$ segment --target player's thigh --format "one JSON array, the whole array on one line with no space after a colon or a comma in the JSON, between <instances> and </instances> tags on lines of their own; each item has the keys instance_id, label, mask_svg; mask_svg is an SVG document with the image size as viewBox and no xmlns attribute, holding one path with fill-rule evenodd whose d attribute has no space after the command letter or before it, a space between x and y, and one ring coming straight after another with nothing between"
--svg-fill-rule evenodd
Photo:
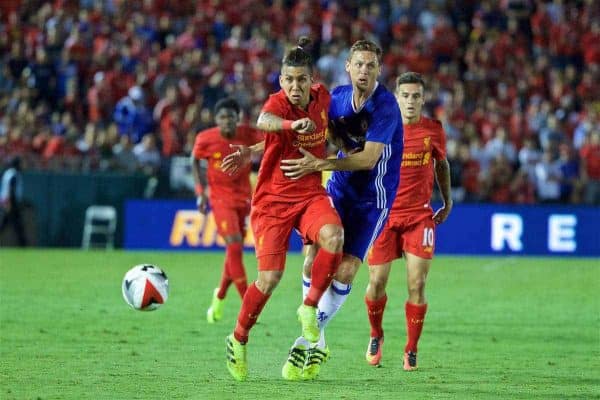
<instances>
[{"instance_id":1,"label":"player's thigh","mask_svg":"<svg viewBox=\"0 0 600 400\"><path fill-rule=\"evenodd\" d=\"M285 258L289 245L289 240L296 216L288 214L278 214L277 209L273 207L267 210L253 210L251 214L251 223L255 239L255 249L259 270L283 270L285 263Z\"/></svg>"},{"instance_id":2,"label":"player's thigh","mask_svg":"<svg viewBox=\"0 0 600 400\"><path fill-rule=\"evenodd\" d=\"M306 206L298 222L297 229L305 240L305 244L312 243L320 243L320 232L323 227L327 225L332 225L336 227L331 229L332 233L338 232L341 236L340 240L343 240L342 222L336 210L330 197L324 194L310 201Z\"/></svg>"},{"instance_id":3,"label":"player's thigh","mask_svg":"<svg viewBox=\"0 0 600 400\"><path fill-rule=\"evenodd\" d=\"M214 206L212 211L215 221L219 235L225 238L225 237L239 235L241 236L242 232L240 228L240 224L238 212L238 209L234 207L229 207L220 205L218 206Z\"/></svg>"},{"instance_id":4,"label":"player's thigh","mask_svg":"<svg viewBox=\"0 0 600 400\"><path fill-rule=\"evenodd\" d=\"M413 254L409 252L405 252L407 273L407 282L409 287L420 287L424 286L431 264L431 259L421 257Z\"/></svg>"},{"instance_id":5,"label":"player's thigh","mask_svg":"<svg viewBox=\"0 0 600 400\"><path fill-rule=\"evenodd\" d=\"M403 253L402 248L403 247L402 236L398 230L394 227L388 221L383 230L370 249L368 255L368 262L369 266L376 265L382 265L391 262L396 259L401 258Z\"/></svg>"},{"instance_id":6,"label":"player's thigh","mask_svg":"<svg viewBox=\"0 0 600 400\"><path fill-rule=\"evenodd\" d=\"M344 254L350 254L362 261L365 257L368 249L372 246L384 227L388 217L389 209L380 209L373 207L362 207L359 205L346 208L345 217L342 221L344 228Z\"/></svg>"},{"instance_id":7,"label":"player's thigh","mask_svg":"<svg viewBox=\"0 0 600 400\"><path fill-rule=\"evenodd\" d=\"M403 246L403 251L425 259L432 259L435 249L435 234L436 226L430 215L426 215L416 218L412 218L412 222L410 224L406 224L402 232Z\"/></svg>"}]
</instances>

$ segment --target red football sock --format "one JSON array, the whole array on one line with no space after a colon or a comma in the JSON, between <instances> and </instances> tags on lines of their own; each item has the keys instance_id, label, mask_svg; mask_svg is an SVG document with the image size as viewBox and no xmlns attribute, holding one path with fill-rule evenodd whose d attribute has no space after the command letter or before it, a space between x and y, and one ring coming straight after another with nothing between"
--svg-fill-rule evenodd
<instances>
[{"instance_id":1,"label":"red football sock","mask_svg":"<svg viewBox=\"0 0 600 400\"><path fill-rule=\"evenodd\" d=\"M225 261L223 267L222 275L217 296L220 299L224 299L226 295L228 289L232 282L232 280L229 275L228 270L228 261L226 256Z\"/></svg>"},{"instance_id":2,"label":"red football sock","mask_svg":"<svg viewBox=\"0 0 600 400\"><path fill-rule=\"evenodd\" d=\"M226 258L228 265L228 269L229 275L236 287L241 298L243 298L247 288L247 279L243 262L243 245L239 242L234 242L227 245L226 250Z\"/></svg>"},{"instance_id":3,"label":"red football sock","mask_svg":"<svg viewBox=\"0 0 600 400\"><path fill-rule=\"evenodd\" d=\"M321 248L318 251L315 257L311 273L311 284L307 295L304 301L304 304L309 306L316 307L323 293L329 286L342 260L342 253L331 253Z\"/></svg>"},{"instance_id":4,"label":"red football sock","mask_svg":"<svg viewBox=\"0 0 600 400\"><path fill-rule=\"evenodd\" d=\"M270 296L261 292L257 287L255 282L250 285L246 291L238 317L236 326L234 332L234 336L240 343L246 343L248 340L249 331L254 325L264 306L267 302Z\"/></svg>"},{"instance_id":5,"label":"red football sock","mask_svg":"<svg viewBox=\"0 0 600 400\"><path fill-rule=\"evenodd\" d=\"M368 316L371 327L371 337L378 337L380 338L384 336L382 325L383 316L387 300L387 296L385 293L384 296L378 299L374 300L370 300L365 296L365 301L367 308Z\"/></svg>"},{"instance_id":6,"label":"red football sock","mask_svg":"<svg viewBox=\"0 0 600 400\"><path fill-rule=\"evenodd\" d=\"M427 308L427 304L414 304L407 301L405 306L407 333L407 343L405 347L405 352L417 352L417 343L421 334Z\"/></svg>"}]
</instances>

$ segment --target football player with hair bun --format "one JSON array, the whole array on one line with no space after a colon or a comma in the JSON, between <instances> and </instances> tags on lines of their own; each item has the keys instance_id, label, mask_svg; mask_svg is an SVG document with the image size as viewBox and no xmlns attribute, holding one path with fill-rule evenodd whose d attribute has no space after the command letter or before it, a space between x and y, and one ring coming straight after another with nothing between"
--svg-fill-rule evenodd
<instances>
[{"instance_id":1,"label":"football player with hair bun","mask_svg":"<svg viewBox=\"0 0 600 400\"><path fill-rule=\"evenodd\" d=\"M258 128L264 131L266 138L263 145L251 147L237 146L237 151L223 162L222 171L232 172L254 151L264 151L251 208L251 223L254 234L258 264L258 279L248 287L242 303L234 331L226 338L227 369L236 380L242 381L247 378L248 370L246 351L249 334L267 301L282 277L292 229L296 229L306 241L317 243L320 248L315 257L312 270L313 280L303 302L297 310L298 319L301 323L303 336L312 344L319 339L319 330L316 317L316 306L324 291L328 288L341 260L344 233L339 216L321 182L321 172L315 171L304 175L298 179L289 179L280 168L281 160L299 158L306 153L318 158L326 156L326 134L328 123L327 113L331 99L329 92L320 84L313 84L312 56L305 49L310 41L302 37L297 46L287 52L283 60L279 80L281 90L271 95L262 108L257 124Z\"/></svg>"}]
</instances>

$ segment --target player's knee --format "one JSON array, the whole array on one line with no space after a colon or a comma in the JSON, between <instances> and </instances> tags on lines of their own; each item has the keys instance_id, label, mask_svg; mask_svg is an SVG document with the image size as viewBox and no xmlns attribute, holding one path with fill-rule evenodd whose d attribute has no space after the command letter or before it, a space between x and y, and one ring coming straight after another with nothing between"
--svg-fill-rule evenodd
<instances>
[{"instance_id":1,"label":"player's knee","mask_svg":"<svg viewBox=\"0 0 600 400\"><path fill-rule=\"evenodd\" d=\"M345 284L352 284L353 280L360 265L360 261L355 261L354 259L348 258L345 256L337 271L335 275L335 280Z\"/></svg>"},{"instance_id":2,"label":"player's knee","mask_svg":"<svg viewBox=\"0 0 600 400\"><path fill-rule=\"evenodd\" d=\"M426 281L424 277L418 277L409 280L409 289L414 290L423 290Z\"/></svg>"},{"instance_id":3,"label":"player's knee","mask_svg":"<svg viewBox=\"0 0 600 400\"><path fill-rule=\"evenodd\" d=\"M409 280L408 285L409 294L413 297L422 297L424 296L425 284L425 279L423 278L417 278Z\"/></svg>"},{"instance_id":4,"label":"player's knee","mask_svg":"<svg viewBox=\"0 0 600 400\"><path fill-rule=\"evenodd\" d=\"M259 290L265 294L271 294L278 284L281 279L282 275L282 271L261 271L256 284Z\"/></svg>"},{"instance_id":5,"label":"player's knee","mask_svg":"<svg viewBox=\"0 0 600 400\"><path fill-rule=\"evenodd\" d=\"M344 235L343 229L340 225L328 224L322 227L319 232L319 236L320 246L326 250L330 252L336 253L341 251L343 247Z\"/></svg>"},{"instance_id":6,"label":"player's knee","mask_svg":"<svg viewBox=\"0 0 600 400\"><path fill-rule=\"evenodd\" d=\"M387 284L387 279L386 277L378 276L371 276L370 278L369 285L374 293L378 295L384 295ZM381 297L382 296L377 296L377 298Z\"/></svg>"}]
</instances>

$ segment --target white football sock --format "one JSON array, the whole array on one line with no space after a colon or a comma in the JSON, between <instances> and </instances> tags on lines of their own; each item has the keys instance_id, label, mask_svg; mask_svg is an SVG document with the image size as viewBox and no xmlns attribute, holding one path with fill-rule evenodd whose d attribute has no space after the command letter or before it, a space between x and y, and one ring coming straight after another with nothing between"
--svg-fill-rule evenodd
<instances>
[{"instance_id":1,"label":"white football sock","mask_svg":"<svg viewBox=\"0 0 600 400\"><path fill-rule=\"evenodd\" d=\"M346 300L351 290L352 284L345 284L335 280L333 280L330 286L323 294L318 304L317 316L319 327L322 332L326 326Z\"/></svg>"},{"instance_id":2,"label":"white football sock","mask_svg":"<svg viewBox=\"0 0 600 400\"><path fill-rule=\"evenodd\" d=\"M325 331L324 329L320 329L320 337L317 343L316 347L320 349L324 349L326 346L325 335Z\"/></svg>"}]
</instances>

